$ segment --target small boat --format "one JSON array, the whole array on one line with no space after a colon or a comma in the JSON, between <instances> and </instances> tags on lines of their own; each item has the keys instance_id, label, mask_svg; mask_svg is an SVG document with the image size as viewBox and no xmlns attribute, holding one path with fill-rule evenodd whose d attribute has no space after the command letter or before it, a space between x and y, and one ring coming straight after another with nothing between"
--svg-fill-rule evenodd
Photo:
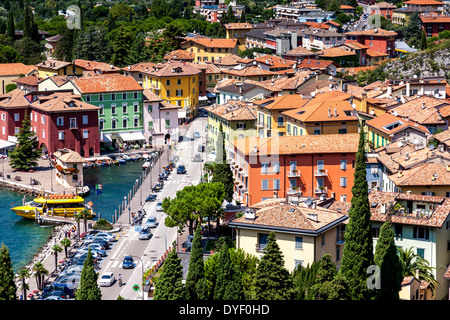
<instances>
[{"instance_id":1,"label":"small boat","mask_svg":"<svg viewBox=\"0 0 450 320\"><path fill-rule=\"evenodd\" d=\"M116 161L120 164L125 164L126 162L126 160L124 158L118 157L117 156Z\"/></svg>"},{"instance_id":2,"label":"small boat","mask_svg":"<svg viewBox=\"0 0 450 320\"><path fill-rule=\"evenodd\" d=\"M112 160L112 164L116 165L120 165L119 161L117 160Z\"/></svg>"},{"instance_id":3,"label":"small boat","mask_svg":"<svg viewBox=\"0 0 450 320\"><path fill-rule=\"evenodd\" d=\"M145 162L142 166L144 167L142 168L146 168L150 166L151 166L151 162L149 161L145 161Z\"/></svg>"},{"instance_id":4,"label":"small boat","mask_svg":"<svg viewBox=\"0 0 450 320\"><path fill-rule=\"evenodd\" d=\"M101 160L96 160L95 163L97 166L103 166L104 164L105 163Z\"/></svg>"},{"instance_id":5,"label":"small boat","mask_svg":"<svg viewBox=\"0 0 450 320\"><path fill-rule=\"evenodd\" d=\"M133 155L130 155L130 160L133 161L138 161L139 159L135 154L131 154Z\"/></svg>"},{"instance_id":6,"label":"small boat","mask_svg":"<svg viewBox=\"0 0 450 320\"><path fill-rule=\"evenodd\" d=\"M131 159L130 156L129 156L125 154L121 157L126 160L127 160L127 161Z\"/></svg>"},{"instance_id":7,"label":"small boat","mask_svg":"<svg viewBox=\"0 0 450 320\"><path fill-rule=\"evenodd\" d=\"M84 186L82 187L77 187L76 190L77 194L82 197L86 196L90 194L90 188L88 186Z\"/></svg>"}]
</instances>

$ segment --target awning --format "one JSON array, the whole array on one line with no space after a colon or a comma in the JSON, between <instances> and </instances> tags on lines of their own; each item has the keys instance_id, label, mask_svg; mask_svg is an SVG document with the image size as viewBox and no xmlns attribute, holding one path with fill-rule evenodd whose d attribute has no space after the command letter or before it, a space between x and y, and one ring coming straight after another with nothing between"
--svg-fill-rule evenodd
<instances>
[{"instance_id":1,"label":"awning","mask_svg":"<svg viewBox=\"0 0 450 320\"><path fill-rule=\"evenodd\" d=\"M15 146L16 145L15 143L4 140L0 140L0 149L10 148Z\"/></svg>"},{"instance_id":2,"label":"awning","mask_svg":"<svg viewBox=\"0 0 450 320\"><path fill-rule=\"evenodd\" d=\"M142 132L130 132L126 133L119 133L119 134L123 141L137 141L146 140L145 137Z\"/></svg>"},{"instance_id":3,"label":"awning","mask_svg":"<svg viewBox=\"0 0 450 320\"><path fill-rule=\"evenodd\" d=\"M208 97L206 96L200 96L199 99L199 101L204 101L208 100Z\"/></svg>"}]
</instances>

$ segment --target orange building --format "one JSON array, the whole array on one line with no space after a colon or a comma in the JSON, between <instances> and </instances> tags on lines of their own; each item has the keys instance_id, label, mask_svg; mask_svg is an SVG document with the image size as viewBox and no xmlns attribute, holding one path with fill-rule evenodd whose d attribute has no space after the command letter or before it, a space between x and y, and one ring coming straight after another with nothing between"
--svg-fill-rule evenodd
<instances>
[{"instance_id":1,"label":"orange building","mask_svg":"<svg viewBox=\"0 0 450 320\"><path fill-rule=\"evenodd\" d=\"M350 201L352 196L351 189L353 185L354 177L355 156L358 148L359 134L335 135L289 136L275 136L267 138L248 137L234 141L234 160L231 165L234 171L236 192L243 202L250 206L264 200L275 196L282 198L289 194L298 194L300 191L302 196L321 197L319 196L333 197L342 201Z\"/></svg>"}]
</instances>

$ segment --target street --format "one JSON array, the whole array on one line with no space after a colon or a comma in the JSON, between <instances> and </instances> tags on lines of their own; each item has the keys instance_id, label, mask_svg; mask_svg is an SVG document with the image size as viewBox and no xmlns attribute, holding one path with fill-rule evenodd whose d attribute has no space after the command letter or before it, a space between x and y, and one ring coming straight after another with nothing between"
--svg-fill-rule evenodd
<instances>
[{"instance_id":1,"label":"street","mask_svg":"<svg viewBox=\"0 0 450 320\"><path fill-rule=\"evenodd\" d=\"M155 216L157 220L157 227L152 229L152 237L148 240L139 240L139 233L133 226L121 232L108 255L100 262L99 279L106 272L113 272L116 278L121 274L123 283L120 288L117 279L111 287L101 287L102 295L102 300L115 300L119 295L125 299L129 300L142 299L142 275L158 260L177 238L177 228L167 228L164 223L166 214L155 210L157 202L161 201L166 197L174 198L177 191L191 184L195 185L199 183L204 162L191 162L192 158L197 152L199 144L205 144L206 138L205 127L206 129L207 118L197 118L190 125L187 131L179 133L184 136L183 141L178 142L171 156L180 156L175 166L182 164L186 166L187 174L177 174L175 168L170 175L163 188L158 194L155 201L145 203L143 207L146 212L146 216L143 220L144 223L149 216ZM132 255L136 265L131 269L122 269L122 263L124 256ZM200 138L192 139L194 131L200 132ZM133 289L134 285L140 286L138 292ZM206 157L204 151L201 155L204 161ZM152 170L159 170L155 166ZM148 196L144 193L143 198Z\"/></svg>"}]
</instances>

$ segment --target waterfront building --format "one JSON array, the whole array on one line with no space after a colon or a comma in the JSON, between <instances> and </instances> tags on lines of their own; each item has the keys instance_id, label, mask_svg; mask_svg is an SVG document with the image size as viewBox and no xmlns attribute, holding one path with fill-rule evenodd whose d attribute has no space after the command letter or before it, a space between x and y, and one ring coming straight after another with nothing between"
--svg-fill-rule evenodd
<instances>
[{"instance_id":1,"label":"waterfront building","mask_svg":"<svg viewBox=\"0 0 450 320\"><path fill-rule=\"evenodd\" d=\"M243 250L247 253L258 257L262 257L269 233L275 232L277 243L283 253L285 266L291 273L298 267L304 267L320 260L324 254L330 254L333 262L339 267L343 253L345 225L348 219L348 215L317 206L317 198L309 202L304 199L294 203L287 198L271 198L255 204L246 211L243 216L230 222L229 226L235 229L236 239L236 248Z\"/></svg>"},{"instance_id":2,"label":"waterfront building","mask_svg":"<svg viewBox=\"0 0 450 320\"><path fill-rule=\"evenodd\" d=\"M100 156L99 112L101 108L92 104L84 102L81 96L70 93L56 92L50 92L36 95L29 99L34 101L30 106L30 117L32 130L36 133L40 145L43 149L43 154L53 155L57 150L67 148L79 153L83 157Z\"/></svg>"},{"instance_id":3,"label":"waterfront building","mask_svg":"<svg viewBox=\"0 0 450 320\"><path fill-rule=\"evenodd\" d=\"M22 126L22 122L25 116L25 110L30 106L30 102L25 96L25 91L20 89L16 89L4 94L0 95L0 127L1 125L0 138L1 140L10 142L14 143L18 140L15 136L20 130Z\"/></svg>"},{"instance_id":4,"label":"waterfront building","mask_svg":"<svg viewBox=\"0 0 450 320\"><path fill-rule=\"evenodd\" d=\"M84 184L83 165L84 159L77 151L71 150L67 148L63 148L56 151L52 154L56 161L55 165L56 171L56 182L60 183L62 186L70 188L74 187L74 188L83 186Z\"/></svg>"},{"instance_id":5,"label":"waterfront building","mask_svg":"<svg viewBox=\"0 0 450 320\"><path fill-rule=\"evenodd\" d=\"M165 144L169 144L173 141L178 141L179 134L178 131L178 111L181 107L164 101L158 96L150 90L147 89L143 91L144 98L143 105L144 133L145 139L153 146L159 146Z\"/></svg>"},{"instance_id":6,"label":"waterfront building","mask_svg":"<svg viewBox=\"0 0 450 320\"><path fill-rule=\"evenodd\" d=\"M383 1L372 5L368 7L369 13L370 16L375 15L379 15L389 20L393 20L393 11L398 8L396 7L398 6Z\"/></svg>"},{"instance_id":7,"label":"waterfront building","mask_svg":"<svg viewBox=\"0 0 450 320\"><path fill-rule=\"evenodd\" d=\"M236 191L243 202L250 206L273 196L275 191L279 197L301 192L302 196L320 197L332 197L346 201L350 201L352 196L351 189L353 185L355 160L355 155L358 148L359 134L347 134L345 135L319 135L297 136L274 136L266 138L249 137L237 140L234 144L234 165L233 169L236 182Z\"/></svg>"}]
</instances>

